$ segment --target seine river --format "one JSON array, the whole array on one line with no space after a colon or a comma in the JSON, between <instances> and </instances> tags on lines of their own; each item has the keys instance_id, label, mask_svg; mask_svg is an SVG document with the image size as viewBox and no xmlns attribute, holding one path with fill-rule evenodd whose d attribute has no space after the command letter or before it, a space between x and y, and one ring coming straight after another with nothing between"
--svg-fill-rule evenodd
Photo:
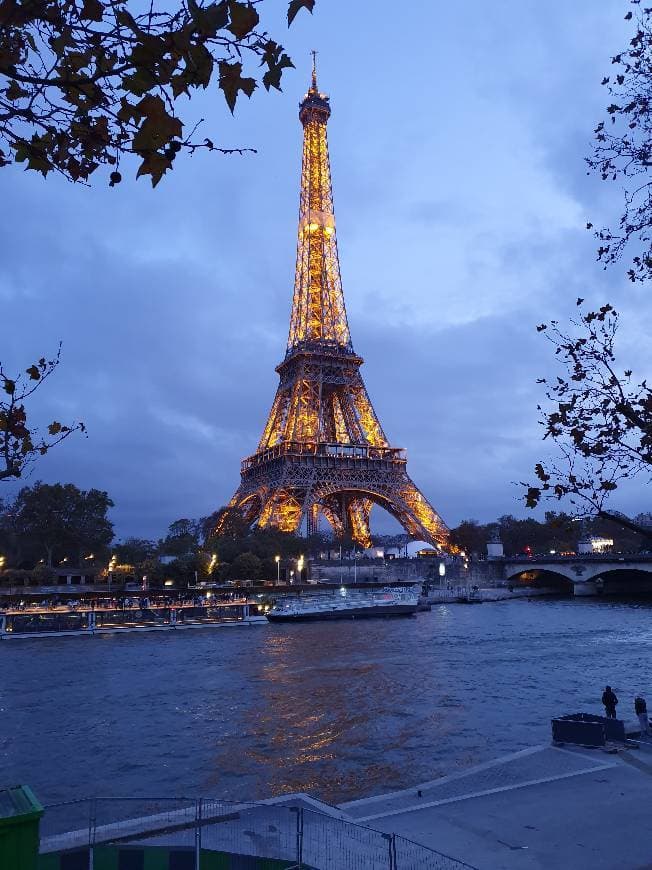
<instances>
[{"instance_id":1,"label":"seine river","mask_svg":"<svg viewBox=\"0 0 652 870\"><path fill-rule=\"evenodd\" d=\"M610 682L621 699L619 712L633 719L632 698L640 690L652 701L652 603L535 600L470 606L440 606L411 619L263 626L8 642L0 644L0 783L28 783L45 803L85 796L206 796L248 800L301 789L333 803L410 785L549 739L551 715L576 711L601 712L599 700L603 685Z\"/></svg>"}]
</instances>

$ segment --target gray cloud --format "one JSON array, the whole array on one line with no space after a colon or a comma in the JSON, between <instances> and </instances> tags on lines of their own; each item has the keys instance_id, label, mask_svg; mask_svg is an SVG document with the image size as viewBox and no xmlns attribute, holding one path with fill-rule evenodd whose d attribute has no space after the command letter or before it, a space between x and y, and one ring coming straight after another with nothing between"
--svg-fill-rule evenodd
<instances>
[{"instance_id":1,"label":"gray cloud","mask_svg":"<svg viewBox=\"0 0 652 870\"><path fill-rule=\"evenodd\" d=\"M606 97L598 82L627 35L621 0L549 4L545 11L533 0L520 5L517 22L512 3L473 3L465 16L421 0L411 10L422 36L418 44L378 7L372 21L364 3L351 6L344 29L336 4L323 4L289 31L288 44L300 71L287 77L284 95L257 95L231 118L211 92L190 106L215 142L256 146L258 156L226 159L202 154L184 162L155 190L129 179L116 189L76 187L10 169L2 171L3 256L0 262L1 360L10 367L23 367L64 340L63 367L39 397L39 419L78 417L89 425L89 438L71 440L43 460L34 476L106 488L114 499L117 532L157 536L176 517L204 515L227 501L237 484L240 459L254 450L278 381L274 368L284 354L293 278L301 130L295 113L307 78L306 45L320 44L320 86L331 93L334 114L329 128L342 272L354 344L367 361L362 372L386 431L397 445L408 447L411 475L449 522L521 511L512 482L528 475L540 452L535 379L555 365L534 324L573 313L575 296L614 301L623 309L622 358L642 373L650 370L648 291L628 286L617 270L606 274L595 264L593 239L582 229L588 215L597 224L617 217L621 194L586 176L582 159ZM617 505L627 511L646 508L642 488L632 488Z\"/></svg>"}]
</instances>

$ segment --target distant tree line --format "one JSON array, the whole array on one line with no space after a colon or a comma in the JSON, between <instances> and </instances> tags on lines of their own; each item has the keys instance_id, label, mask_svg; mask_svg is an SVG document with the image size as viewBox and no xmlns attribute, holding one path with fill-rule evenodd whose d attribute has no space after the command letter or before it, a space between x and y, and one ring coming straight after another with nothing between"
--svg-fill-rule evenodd
<instances>
[{"instance_id":1,"label":"distant tree line","mask_svg":"<svg viewBox=\"0 0 652 870\"><path fill-rule=\"evenodd\" d=\"M543 523L533 518L519 519L511 515L502 516L494 522L482 524L473 519L465 520L450 532L452 543L469 555L485 555L487 542L497 534L503 544L505 555L512 556L521 554L529 550L533 553L549 553L553 549L556 553L576 552L578 541L584 535L607 538L614 540L614 551L635 552L650 547L648 537L614 520L597 517L581 520L568 513L547 511ZM632 525L652 529L652 514L644 513L634 517Z\"/></svg>"},{"instance_id":2,"label":"distant tree line","mask_svg":"<svg viewBox=\"0 0 652 870\"><path fill-rule=\"evenodd\" d=\"M220 536L214 535L217 514L198 519L181 518L170 524L165 536L155 540L130 537L114 542L114 528L107 514L114 504L106 492L95 489L82 490L72 484L47 484L39 482L30 487L23 487L13 500L0 501L0 555L4 557L3 581L30 576L44 583L55 578L54 568L65 565L89 571L109 570L118 577L132 575L139 580L145 575L153 584L170 580L176 585L185 585L196 577L218 581L273 579L277 574L276 555L284 562L295 559L321 543L271 529L251 529L236 517Z\"/></svg>"},{"instance_id":3,"label":"distant tree line","mask_svg":"<svg viewBox=\"0 0 652 870\"><path fill-rule=\"evenodd\" d=\"M349 556L355 547L349 536L339 540L321 533L306 538L272 529L251 528L235 515L219 535L214 534L218 512L199 519L180 518L169 525L166 535L156 540L128 537L114 543L114 530L108 514L114 503L106 492L96 489L82 490L72 484L47 484L37 481L32 487L23 487L14 499L0 503L0 555L4 557L4 569L0 576L5 585L17 585L24 580L42 584L55 579L55 568L63 566L80 573L111 572L116 583L130 578L140 581L145 575L152 587L170 580L174 586L184 587L195 579L219 582L273 580L278 576L277 556L284 572L296 568L296 559L326 553L336 558L340 550ZM542 522L505 515L492 523L482 524L473 519L465 520L451 531L452 544L468 554L484 555L487 542L498 533L508 556L529 550L534 553L576 551L579 536L589 534L613 538L615 550L636 551L649 547L649 539L633 530L637 527L652 528L652 514L640 514L629 526L599 517L579 523L573 515L549 511ZM401 549L410 541L409 535L375 536L374 545Z\"/></svg>"}]
</instances>

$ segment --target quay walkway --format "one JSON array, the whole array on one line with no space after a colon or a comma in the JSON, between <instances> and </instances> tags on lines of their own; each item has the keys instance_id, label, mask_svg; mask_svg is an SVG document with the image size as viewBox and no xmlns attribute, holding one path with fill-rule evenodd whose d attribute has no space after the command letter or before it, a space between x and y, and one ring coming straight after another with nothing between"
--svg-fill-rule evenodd
<instances>
[{"instance_id":1,"label":"quay walkway","mask_svg":"<svg viewBox=\"0 0 652 870\"><path fill-rule=\"evenodd\" d=\"M42 854L78 849L90 857L94 849L169 848L204 854L205 850L234 855L297 861L295 866L323 870L464 870L471 867L480 870L641 870L652 867L652 827L649 822L652 799L652 739L597 749L547 745L533 747L406 789L331 806L304 793L291 794L253 803L181 799L95 799L46 808L41 831Z\"/></svg>"},{"instance_id":2,"label":"quay walkway","mask_svg":"<svg viewBox=\"0 0 652 870\"><path fill-rule=\"evenodd\" d=\"M652 827L649 822L652 805L652 742L633 748L585 749L545 745L529 749L402 791L349 802L338 807L350 818L383 831L389 831L436 849L476 867L494 870L543 870L547 868L572 868L576 870L633 870L652 867Z\"/></svg>"}]
</instances>

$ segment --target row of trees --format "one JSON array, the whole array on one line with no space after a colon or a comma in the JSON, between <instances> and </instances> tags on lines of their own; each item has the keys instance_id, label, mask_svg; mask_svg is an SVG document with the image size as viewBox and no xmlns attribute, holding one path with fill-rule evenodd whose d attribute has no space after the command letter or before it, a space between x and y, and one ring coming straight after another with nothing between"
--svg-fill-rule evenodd
<instances>
[{"instance_id":1,"label":"row of trees","mask_svg":"<svg viewBox=\"0 0 652 870\"><path fill-rule=\"evenodd\" d=\"M45 484L38 481L33 487L22 487L15 499L0 503L0 551L9 565L14 567L31 566L41 562L50 568L65 558L77 566L92 553L100 558L106 555L114 536L113 526L107 514L113 503L106 492L94 489L84 491L71 484Z\"/></svg>"},{"instance_id":2,"label":"row of trees","mask_svg":"<svg viewBox=\"0 0 652 870\"><path fill-rule=\"evenodd\" d=\"M78 568L82 565L107 566L109 559L116 573L146 575L154 581L169 579L183 583L195 576L223 581L230 580L273 578L276 574L276 555L284 561L294 560L307 551L310 541L272 529L249 529L245 523L232 523L222 536L214 536L216 514L196 520L183 518L171 523L165 536L157 540L130 537L114 544L114 528L107 514L114 505L107 493L96 489L81 490L72 484L47 484L38 482L31 487L23 487L14 499L0 503L0 551L6 568L32 570L37 567L40 573L63 563Z\"/></svg>"},{"instance_id":3,"label":"row of trees","mask_svg":"<svg viewBox=\"0 0 652 870\"><path fill-rule=\"evenodd\" d=\"M117 563L132 566L138 574L144 574L153 580L171 579L180 583L196 575L198 579L211 579L218 582L271 579L277 576L276 556L286 563L308 552L309 542L302 538L273 529L251 529L243 523L219 536L214 535L215 515L197 520L180 519L170 525L166 536L156 541L128 538L116 544L113 550Z\"/></svg>"},{"instance_id":4,"label":"row of trees","mask_svg":"<svg viewBox=\"0 0 652 870\"><path fill-rule=\"evenodd\" d=\"M503 516L494 522L482 524L473 519L465 520L452 530L451 536L454 544L469 555L485 555L486 545L497 533L504 546L505 554L511 556L527 552L543 554L553 551L557 553L576 552L579 538L586 536L601 537L614 540L614 551L633 552L649 548L649 537L627 526L644 528L652 532L652 513L640 514L632 520L626 517L621 518L628 526L608 518L596 517L579 521L577 516L563 512L547 511L543 522L532 518L520 519L510 515Z\"/></svg>"}]
</instances>

